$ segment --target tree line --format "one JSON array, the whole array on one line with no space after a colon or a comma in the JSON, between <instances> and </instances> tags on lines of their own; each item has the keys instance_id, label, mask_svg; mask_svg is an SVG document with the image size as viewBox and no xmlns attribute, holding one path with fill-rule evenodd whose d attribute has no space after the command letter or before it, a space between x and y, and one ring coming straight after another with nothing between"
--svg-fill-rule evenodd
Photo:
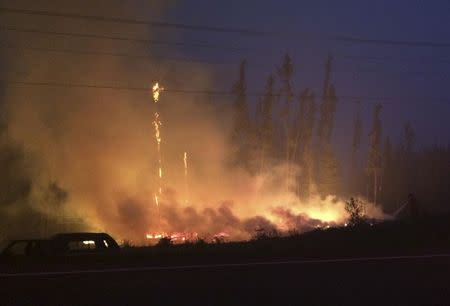
<instances>
[{"instance_id":1,"label":"tree line","mask_svg":"<svg viewBox=\"0 0 450 306\"><path fill-rule=\"evenodd\" d=\"M253 113L247 89L247 65L245 59L240 63L238 76L232 87L234 119L231 140L234 149L231 159L233 165L244 168L254 174L263 173L275 166L282 165L286 168L286 189L301 198L309 198L312 194L349 196L360 194L377 205L382 205L386 211L393 211L403 203L409 193L413 193L431 209L446 209L450 183L450 145L437 146L426 148L417 148L415 141L415 131L410 123L404 123L401 142L397 144L392 143L390 136L382 131L382 104L378 103L373 106L372 121L365 125L361 116L361 102L355 103L353 130L349 137L351 160L349 176L344 176L343 165L337 158L332 142L338 98L332 75L333 58L329 55L325 61L323 86L319 95L309 88L295 90L293 80L295 71L292 59L287 53L277 69L267 77L262 96L257 98L255 111ZM361 147L363 137L367 137L369 143L364 164L358 162L363 151ZM364 125L370 130L364 133ZM429 179L423 182L424 177Z\"/></svg>"}]
</instances>

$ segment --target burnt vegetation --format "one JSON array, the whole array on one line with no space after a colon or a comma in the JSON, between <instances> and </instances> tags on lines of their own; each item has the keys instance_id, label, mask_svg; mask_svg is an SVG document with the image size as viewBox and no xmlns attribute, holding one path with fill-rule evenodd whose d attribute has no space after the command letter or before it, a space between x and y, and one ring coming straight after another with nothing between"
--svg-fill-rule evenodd
<instances>
[{"instance_id":1,"label":"burnt vegetation","mask_svg":"<svg viewBox=\"0 0 450 306\"><path fill-rule=\"evenodd\" d=\"M450 251L450 238L448 234L450 230L449 215L429 216L415 220L387 221L376 224L368 222L362 222L344 227L332 227L325 229L318 229L304 233L292 233L288 235L281 235L275 232L268 232L256 231L253 240L238 242L214 241L207 242L202 238L177 245L167 238L163 238L156 246L134 246L128 241L123 244L120 252L108 254L79 254L75 256L54 256L19 258L2 258L0 267L6 271L19 271L23 269L37 268L44 263L47 270L53 266L57 268L61 263L65 266L100 267L106 267L110 265L132 266L141 264L162 265L201 264L230 263L268 261L299 260L346 258L382 256L394 256L432 254L441 254Z\"/></svg>"}]
</instances>

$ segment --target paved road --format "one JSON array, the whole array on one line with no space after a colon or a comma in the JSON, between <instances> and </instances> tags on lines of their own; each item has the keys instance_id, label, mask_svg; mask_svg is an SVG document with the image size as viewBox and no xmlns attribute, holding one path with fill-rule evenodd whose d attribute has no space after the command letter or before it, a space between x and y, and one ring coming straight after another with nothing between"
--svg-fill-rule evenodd
<instances>
[{"instance_id":1,"label":"paved road","mask_svg":"<svg viewBox=\"0 0 450 306\"><path fill-rule=\"evenodd\" d=\"M393 257L316 261L296 261L277 263L266 262L254 264L222 265L218 264L175 267L138 267L104 271L92 270L82 272L68 271L64 273L48 273L15 275L0 275L1 305L181 305L450 305L450 254L433 256Z\"/></svg>"}]
</instances>

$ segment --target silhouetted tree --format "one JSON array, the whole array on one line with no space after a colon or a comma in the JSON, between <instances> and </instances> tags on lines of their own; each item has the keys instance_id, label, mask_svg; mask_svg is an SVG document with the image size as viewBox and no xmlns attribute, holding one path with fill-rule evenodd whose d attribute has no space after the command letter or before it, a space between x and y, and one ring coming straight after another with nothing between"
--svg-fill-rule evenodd
<instances>
[{"instance_id":1,"label":"silhouetted tree","mask_svg":"<svg viewBox=\"0 0 450 306\"><path fill-rule=\"evenodd\" d=\"M312 139L314 126L316 107L314 94L307 88L300 94L299 101L299 113L297 125L297 132L296 150L299 157L299 161L302 166L302 171L299 177L298 188L298 195L309 197L312 190L313 180L313 168L314 160L313 162Z\"/></svg>"},{"instance_id":2,"label":"silhouetted tree","mask_svg":"<svg viewBox=\"0 0 450 306\"><path fill-rule=\"evenodd\" d=\"M292 81L294 70L292 60L290 56L286 54L283 60L281 67L278 68L278 73L281 83L280 96L282 101L280 118L285 134L285 141L286 147L285 152L287 168L288 168L287 173L288 189L293 188L293 160L293 155L295 144L295 140L293 135L293 131L295 128L292 123L291 111L293 107L293 101L294 97L292 85Z\"/></svg>"},{"instance_id":3,"label":"silhouetted tree","mask_svg":"<svg viewBox=\"0 0 450 306\"><path fill-rule=\"evenodd\" d=\"M314 93L310 92L306 109L305 120L306 124L305 125L304 152L303 150L304 159L303 157L304 162L305 172L307 175L308 196L310 196L313 190L313 186L315 185L314 178L314 169L313 146L313 133L315 125L315 121L317 108Z\"/></svg>"},{"instance_id":4,"label":"silhouetted tree","mask_svg":"<svg viewBox=\"0 0 450 306\"><path fill-rule=\"evenodd\" d=\"M385 140L382 157L382 175L381 186L383 193L380 198L383 205L386 211L390 211L396 208L395 207L392 202L393 194L395 191L395 179L396 173L393 172L396 170L394 158L394 154L391 142L389 137L387 136Z\"/></svg>"},{"instance_id":5,"label":"silhouetted tree","mask_svg":"<svg viewBox=\"0 0 450 306\"><path fill-rule=\"evenodd\" d=\"M239 70L239 78L233 85L232 90L235 95L234 110L234 126L232 138L233 143L235 146L236 153L234 157L234 163L241 166L249 167L250 161L251 133L251 128L249 110L247 98L246 64L246 60L243 60L240 65Z\"/></svg>"},{"instance_id":6,"label":"silhouetted tree","mask_svg":"<svg viewBox=\"0 0 450 306\"><path fill-rule=\"evenodd\" d=\"M329 88L327 101L326 107L327 107L326 111L327 117L325 121L325 125L324 138L326 144L329 144L331 140L334 124L334 119L336 110L337 98L335 88L333 84L331 84Z\"/></svg>"},{"instance_id":7,"label":"silhouetted tree","mask_svg":"<svg viewBox=\"0 0 450 306\"><path fill-rule=\"evenodd\" d=\"M266 164L271 157L273 153L273 142L274 130L273 121L274 91L274 79L272 73L268 78L266 84L263 98L260 103L259 107L260 117L259 127L260 142L260 170L264 170L267 166Z\"/></svg>"},{"instance_id":8,"label":"silhouetted tree","mask_svg":"<svg viewBox=\"0 0 450 306\"><path fill-rule=\"evenodd\" d=\"M358 153L360 149L361 143L362 128L361 109L361 104L358 100L357 107L354 119L353 126L352 150L351 157L352 158L351 165L351 181L353 186L352 190L357 190L359 182L358 167L359 167L358 162Z\"/></svg>"},{"instance_id":9,"label":"silhouetted tree","mask_svg":"<svg viewBox=\"0 0 450 306\"><path fill-rule=\"evenodd\" d=\"M341 171L339 162L334 152L329 145L323 149L319 162L321 166L320 171L320 179L318 183L320 191L322 195L326 195L337 194L341 189L340 181L342 181L341 176Z\"/></svg>"},{"instance_id":10,"label":"silhouetted tree","mask_svg":"<svg viewBox=\"0 0 450 306\"><path fill-rule=\"evenodd\" d=\"M281 86L280 93L282 97L283 103L281 111L281 117L289 122L290 116L290 111L292 107L294 97L292 85L292 80L294 72L294 69L291 57L287 53L283 59L282 65L278 69L278 75L281 82Z\"/></svg>"},{"instance_id":11,"label":"silhouetted tree","mask_svg":"<svg viewBox=\"0 0 450 306\"><path fill-rule=\"evenodd\" d=\"M322 102L320 106L320 114L318 128L318 144L316 157L317 159L317 165L316 170L319 189L322 194L328 194L337 190L338 178L340 170L338 162L332 149L330 144L334 123L334 118L336 109L337 97L334 85L330 83L331 76L332 58L330 55L327 59L325 67L325 78L323 92Z\"/></svg>"},{"instance_id":12,"label":"silhouetted tree","mask_svg":"<svg viewBox=\"0 0 450 306\"><path fill-rule=\"evenodd\" d=\"M370 141L369 154L367 168L368 175L373 178L373 201L376 206L377 203L377 196L380 189L380 179L382 167L381 150L381 137L382 129L380 116L382 108L382 104L376 104L375 107L373 117L372 128L370 134L369 133Z\"/></svg>"},{"instance_id":13,"label":"silhouetted tree","mask_svg":"<svg viewBox=\"0 0 450 306\"><path fill-rule=\"evenodd\" d=\"M405 123L403 128L402 135L400 150L400 167L402 167L403 179L405 183L403 192L408 193L413 192L413 187L416 174L414 163L414 151L415 137L415 133L410 123Z\"/></svg>"},{"instance_id":14,"label":"silhouetted tree","mask_svg":"<svg viewBox=\"0 0 450 306\"><path fill-rule=\"evenodd\" d=\"M322 96L322 101L320 107L320 115L318 128L319 146L319 150L322 143L326 141L328 133L327 129L330 125L331 106L330 104L329 97L331 84L330 83L332 64L332 57L328 56L325 66L325 76L323 89Z\"/></svg>"},{"instance_id":15,"label":"silhouetted tree","mask_svg":"<svg viewBox=\"0 0 450 306\"><path fill-rule=\"evenodd\" d=\"M405 152L412 153L415 142L415 133L410 123L408 122L404 125L403 132L403 145Z\"/></svg>"}]
</instances>

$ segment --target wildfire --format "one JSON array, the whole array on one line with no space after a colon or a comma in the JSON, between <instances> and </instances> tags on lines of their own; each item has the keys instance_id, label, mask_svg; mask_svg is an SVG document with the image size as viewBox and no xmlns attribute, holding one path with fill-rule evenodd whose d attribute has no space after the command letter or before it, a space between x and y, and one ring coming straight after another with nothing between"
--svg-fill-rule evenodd
<instances>
[{"instance_id":1,"label":"wildfire","mask_svg":"<svg viewBox=\"0 0 450 306\"><path fill-rule=\"evenodd\" d=\"M153 242L156 242L162 239L169 239L171 242L176 244L179 243L198 241L199 237L198 232L176 232L172 233L160 232L155 232L153 233L147 233L146 236L147 239ZM226 232L222 231L212 236L209 236L209 240L213 242L224 241L230 238L230 235Z\"/></svg>"},{"instance_id":2,"label":"wildfire","mask_svg":"<svg viewBox=\"0 0 450 306\"><path fill-rule=\"evenodd\" d=\"M158 112L155 112L154 117L155 117L153 123L153 124L155 128L155 138L157 142L158 148L160 147L161 141L162 140L161 137L160 128L162 124L162 123L159 118L160 116Z\"/></svg>"},{"instance_id":3,"label":"wildfire","mask_svg":"<svg viewBox=\"0 0 450 306\"><path fill-rule=\"evenodd\" d=\"M176 243L181 243L189 241L194 241L198 239L198 234L195 232L176 232L168 234L169 233L161 232L157 232L155 233L150 233L146 234L146 238L150 240L157 241L164 238L165 239L170 239L171 242Z\"/></svg>"},{"instance_id":4,"label":"wildfire","mask_svg":"<svg viewBox=\"0 0 450 306\"><path fill-rule=\"evenodd\" d=\"M220 232L216 234L213 237L214 240L223 240L228 238L231 236L228 233L224 232Z\"/></svg>"},{"instance_id":5,"label":"wildfire","mask_svg":"<svg viewBox=\"0 0 450 306\"><path fill-rule=\"evenodd\" d=\"M157 144L158 160L158 179L159 183L158 192L160 196L162 193L162 183L163 173L162 166L161 143L162 142L161 131L162 122L158 110L155 110L154 116L153 125L155 129L155 139ZM160 92L164 89L158 85L157 81L152 88L153 98L155 105L159 100ZM158 196L155 193L155 205L159 208Z\"/></svg>"},{"instance_id":6,"label":"wildfire","mask_svg":"<svg viewBox=\"0 0 450 306\"><path fill-rule=\"evenodd\" d=\"M291 185L293 169L289 166L278 166L255 176L249 176L245 173L230 170L230 175L224 174L226 181L223 187L217 188L209 182L204 183L200 192L196 183L197 172L189 160L188 152L184 150L167 156L175 156L174 164L178 170L178 178L171 182L168 178L169 171L164 172L164 182L165 190L172 190L176 192L166 194L167 198L163 197L162 191L163 183L163 160L165 168L170 163L169 159L163 159L162 151L166 152L166 145L169 141L162 130L164 113L161 117L159 99L163 89L158 82L152 86L152 94L154 105L153 119L154 137L152 141L156 141L157 149L157 173L153 174L157 180L157 184L153 187L154 199L158 220L145 236L151 242L156 242L161 239L168 239L174 243L180 243L197 240L199 234L209 240L214 241L250 239L258 230L277 233L281 235L293 232L300 232L321 228L325 229L346 222L345 202L331 195L324 198L318 194L312 193L308 199L301 199L290 189L281 186ZM224 200L230 199L230 204L225 200L223 205L210 208L208 202L214 203L217 193ZM186 209L186 213L181 213L181 209ZM206 179L213 176L204 175ZM183 193L183 177L184 179L184 196ZM198 161L203 158L199 154ZM162 139L164 134L164 148ZM177 205L184 202L186 205Z\"/></svg>"},{"instance_id":7,"label":"wildfire","mask_svg":"<svg viewBox=\"0 0 450 306\"><path fill-rule=\"evenodd\" d=\"M188 186L188 161L187 152L184 152L183 159L184 164L184 168L185 190L185 202L187 205L188 201L188 193L189 195Z\"/></svg>"},{"instance_id":8,"label":"wildfire","mask_svg":"<svg viewBox=\"0 0 450 306\"><path fill-rule=\"evenodd\" d=\"M159 84L157 81L152 88L153 98L153 99L156 104L159 100L159 98L160 92L164 90L164 88L160 87L159 88Z\"/></svg>"}]
</instances>

